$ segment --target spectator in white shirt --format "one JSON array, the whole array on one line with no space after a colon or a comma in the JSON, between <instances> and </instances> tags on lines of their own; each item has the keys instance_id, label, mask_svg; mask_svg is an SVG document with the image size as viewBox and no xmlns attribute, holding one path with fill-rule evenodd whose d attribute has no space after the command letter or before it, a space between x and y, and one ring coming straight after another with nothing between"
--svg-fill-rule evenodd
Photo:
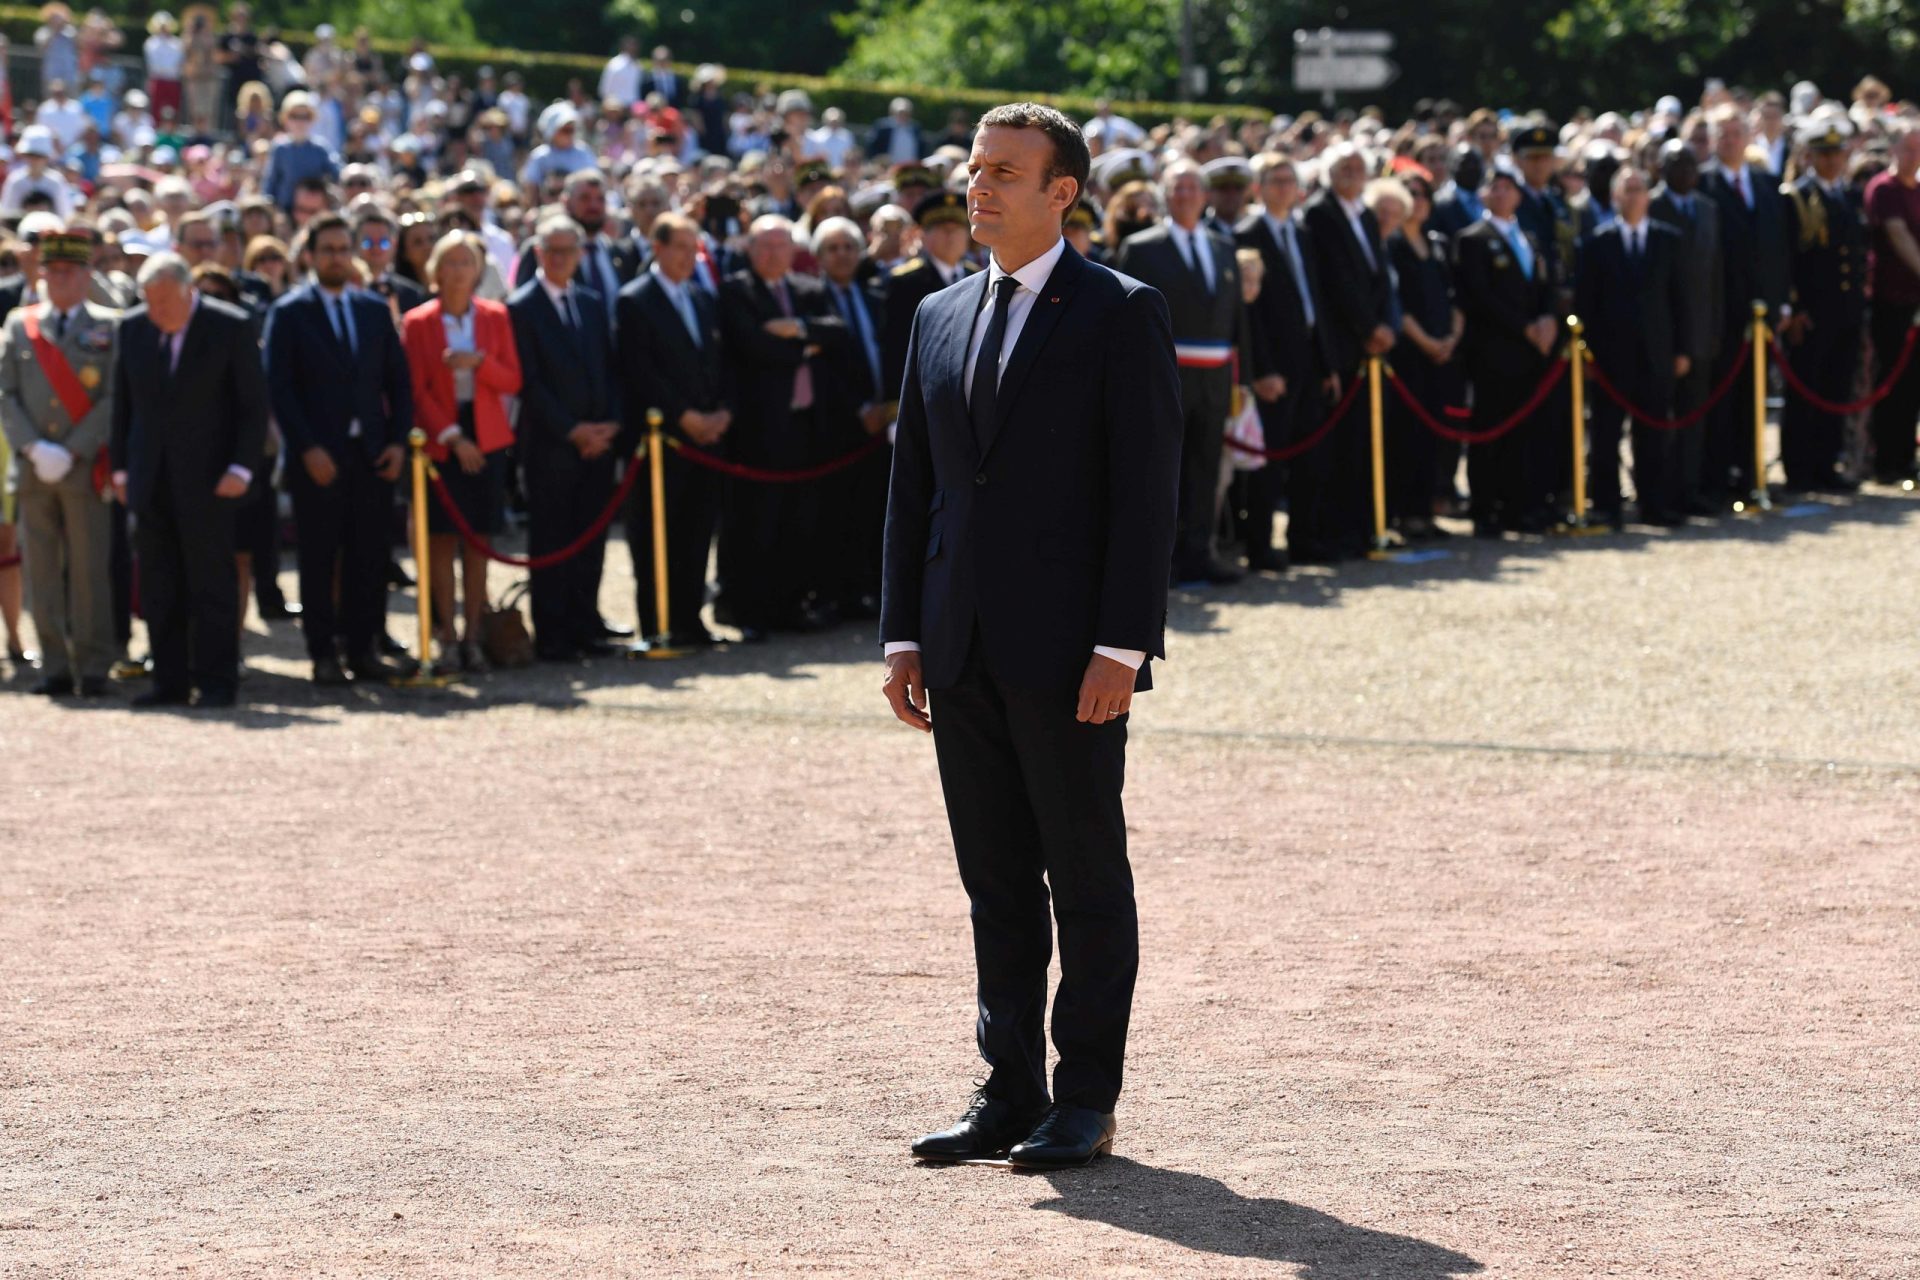
<instances>
[{"instance_id":1,"label":"spectator in white shirt","mask_svg":"<svg viewBox=\"0 0 1920 1280\"><path fill-rule=\"evenodd\" d=\"M68 149L79 139L89 119L88 114L78 101L69 96L65 82L56 80L49 83L47 99L41 103L36 113L35 122L51 131L61 151Z\"/></svg>"},{"instance_id":2,"label":"spectator in white shirt","mask_svg":"<svg viewBox=\"0 0 1920 1280\"><path fill-rule=\"evenodd\" d=\"M809 131L806 136L807 154L825 159L831 168L838 170L842 168L848 154L856 146L856 139L846 125L845 111L838 107L829 107L823 114L821 126Z\"/></svg>"},{"instance_id":3,"label":"spectator in white shirt","mask_svg":"<svg viewBox=\"0 0 1920 1280\"><path fill-rule=\"evenodd\" d=\"M598 96L602 103L610 99L618 102L623 109L629 109L642 95L643 67L639 59L639 46L636 37L626 37L621 40L618 53L607 62L599 81Z\"/></svg>"},{"instance_id":4,"label":"spectator in white shirt","mask_svg":"<svg viewBox=\"0 0 1920 1280\"><path fill-rule=\"evenodd\" d=\"M16 158L25 162L10 169L0 190L0 217L22 214L24 202L33 193L43 194L51 200L53 213L64 222L73 214L73 193L65 178L51 163L56 150L53 134L43 125L33 125L23 130L16 152Z\"/></svg>"}]
</instances>

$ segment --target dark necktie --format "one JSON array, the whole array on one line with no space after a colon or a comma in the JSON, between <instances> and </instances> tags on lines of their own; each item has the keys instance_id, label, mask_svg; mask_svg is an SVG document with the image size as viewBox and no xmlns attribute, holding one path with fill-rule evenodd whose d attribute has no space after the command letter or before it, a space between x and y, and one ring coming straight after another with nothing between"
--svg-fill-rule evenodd
<instances>
[{"instance_id":1,"label":"dark necktie","mask_svg":"<svg viewBox=\"0 0 1920 1280\"><path fill-rule=\"evenodd\" d=\"M1197 226L1193 231L1187 233L1187 243L1189 254L1185 255L1187 262L1202 290L1210 296L1213 291L1200 255L1209 252L1205 243L1205 231Z\"/></svg>"},{"instance_id":2,"label":"dark necktie","mask_svg":"<svg viewBox=\"0 0 1920 1280\"><path fill-rule=\"evenodd\" d=\"M343 348L351 359L355 354L352 330L347 316L345 298L334 298L331 305L335 308L335 326L337 335Z\"/></svg>"},{"instance_id":3,"label":"dark necktie","mask_svg":"<svg viewBox=\"0 0 1920 1280\"><path fill-rule=\"evenodd\" d=\"M1011 299L1020 284L1014 276L1006 275L994 282L993 310L976 359L969 400L970 417L977 443L983 447L997 420L997 391L1000 361Z\"/></svg>"},{"instance_id":4,"label":"dark necktie","mask_svg":"<svg viewBox=\"0 0 1920 1280\"><path fill-rule=\"evenodd\" d=\"M68 325L68 314L65 310L57 314L55 330L56 340L64 340Z\"/></svg>"}]
</instances>

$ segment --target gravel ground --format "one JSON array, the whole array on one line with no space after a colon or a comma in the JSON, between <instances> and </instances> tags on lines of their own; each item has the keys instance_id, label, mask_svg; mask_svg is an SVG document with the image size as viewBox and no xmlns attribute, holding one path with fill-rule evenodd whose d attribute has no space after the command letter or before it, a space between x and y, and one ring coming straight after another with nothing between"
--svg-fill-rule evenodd
<instances>
[{"instance_id":1,"label":"gravel ground","mask_svg":"<svg viewBox=\"0 0 1920 1280\"><path fill-rule=\"evenodd\" d=\"M667 664L601 662L499 675L441 692L314 694L287 628L252 634L243 712L152 716L0 695L0 741L10 756L0 842L0 1276L1102 1275L1424 1280L1446 1277L1911 1277L1920 1271L1920 877L1920 682L1913 589L1920 502L1877 494L1794 518L1587 542L1451 543L1452 559L1267 578L1176 604L1171 659L1136 714L1129 801L1145 948L1117 1157L1069 1175L915 1166L905 1143L955 1113L975 1076L967 927L928 743L884 719L871 637L852 630ZM631 617L623 549L608 556L607 612Z\"/></svg>"}]
</instances>

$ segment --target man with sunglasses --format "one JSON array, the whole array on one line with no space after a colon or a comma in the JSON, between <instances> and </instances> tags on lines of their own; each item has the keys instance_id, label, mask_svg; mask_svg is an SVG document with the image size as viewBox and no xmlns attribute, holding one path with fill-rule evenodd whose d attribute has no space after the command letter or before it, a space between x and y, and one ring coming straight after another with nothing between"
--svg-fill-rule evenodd
<instances>
[{"instance_id":1,"label":"man with sunglasses","mask_svg":"<svg viewBox=\"0 0 1920 1280\"><path fill-rule=\"evenodd\" d=\"M368 273L368 290L386 300L399 316L427 302L427 295L420 285L396 274L392 270L398 247L398 232L391 215L377 205L367 203L357 213L354 220L354 252Z\"/></svg>"}]
</instances>

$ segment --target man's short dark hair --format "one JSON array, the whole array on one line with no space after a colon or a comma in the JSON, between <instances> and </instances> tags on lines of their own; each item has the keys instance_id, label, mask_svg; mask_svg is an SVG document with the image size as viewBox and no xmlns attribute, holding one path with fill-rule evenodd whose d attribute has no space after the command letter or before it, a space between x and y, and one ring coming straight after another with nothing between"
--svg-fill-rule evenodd
<instances>
[{"instance_id":1,"label":"man's short dark hair","mask_svg":"<svg viewBox=\"0 0 1920 1280\"><path fill-rule=\"evenodd\" d=\"M319 193L324 199L330 209L334 203L333 193L326 179L318 176L310 176L296 181L293 191L296 195L302 192Z\"/></svg>"},{"instance_id":2,"label":"man's short dark hair","mask_svg":"<svg viewBox=\"0 0 1920 1280\"><path fill-rule=\"evenodd\" d=\"M699 224L692 219L684 215L672 212L664 212L657 217L650 231L650 238L655 244L662 245L670 244L674 235L680 231L690 231L699 236Z\"/></svg>"},{"instance_id":3,"label":"man's short dark hair","mask_svg":"<svg viewBox=\"0 0 1920 1280\"><path fill-rule=\"evenodd\" d=\"M1090 170L1090 153L1078 124L1054 108L1033 102L1016 102L990 109L979 120L975 131L993 127L1041 130L1053 141L1053 154L1042 180L1043 185L1062 177L1071 177L1076 183L1075 199L1061 212L1063 222L1085 194Z\"/></svg>"},{"instance_id":4,"label":"man's short dark hair","mask_svg":"<svg viewBox=\"0 0 1920 1280\"><path fill-rule=\"evenodd\" d=\"M337 212L330 211L317 215L308 221L304 229L307 244L311 246L316 245L321 235L329 231L338 230L352 238L353 230L346 217Z\"/></svg>"},{"instance_id":5,"label":"man's short dark hair","mask_svg":"<svg viewBox=\"0 0 1920 1280\"><path fill-rule=\"evenodd\" d=\"M366 204L354 216L351 226L356 239L363 234L369 226L383 226L392 231L398 231L395 217L384 208L376 204Z\"/></svg>"}]
</instances>

